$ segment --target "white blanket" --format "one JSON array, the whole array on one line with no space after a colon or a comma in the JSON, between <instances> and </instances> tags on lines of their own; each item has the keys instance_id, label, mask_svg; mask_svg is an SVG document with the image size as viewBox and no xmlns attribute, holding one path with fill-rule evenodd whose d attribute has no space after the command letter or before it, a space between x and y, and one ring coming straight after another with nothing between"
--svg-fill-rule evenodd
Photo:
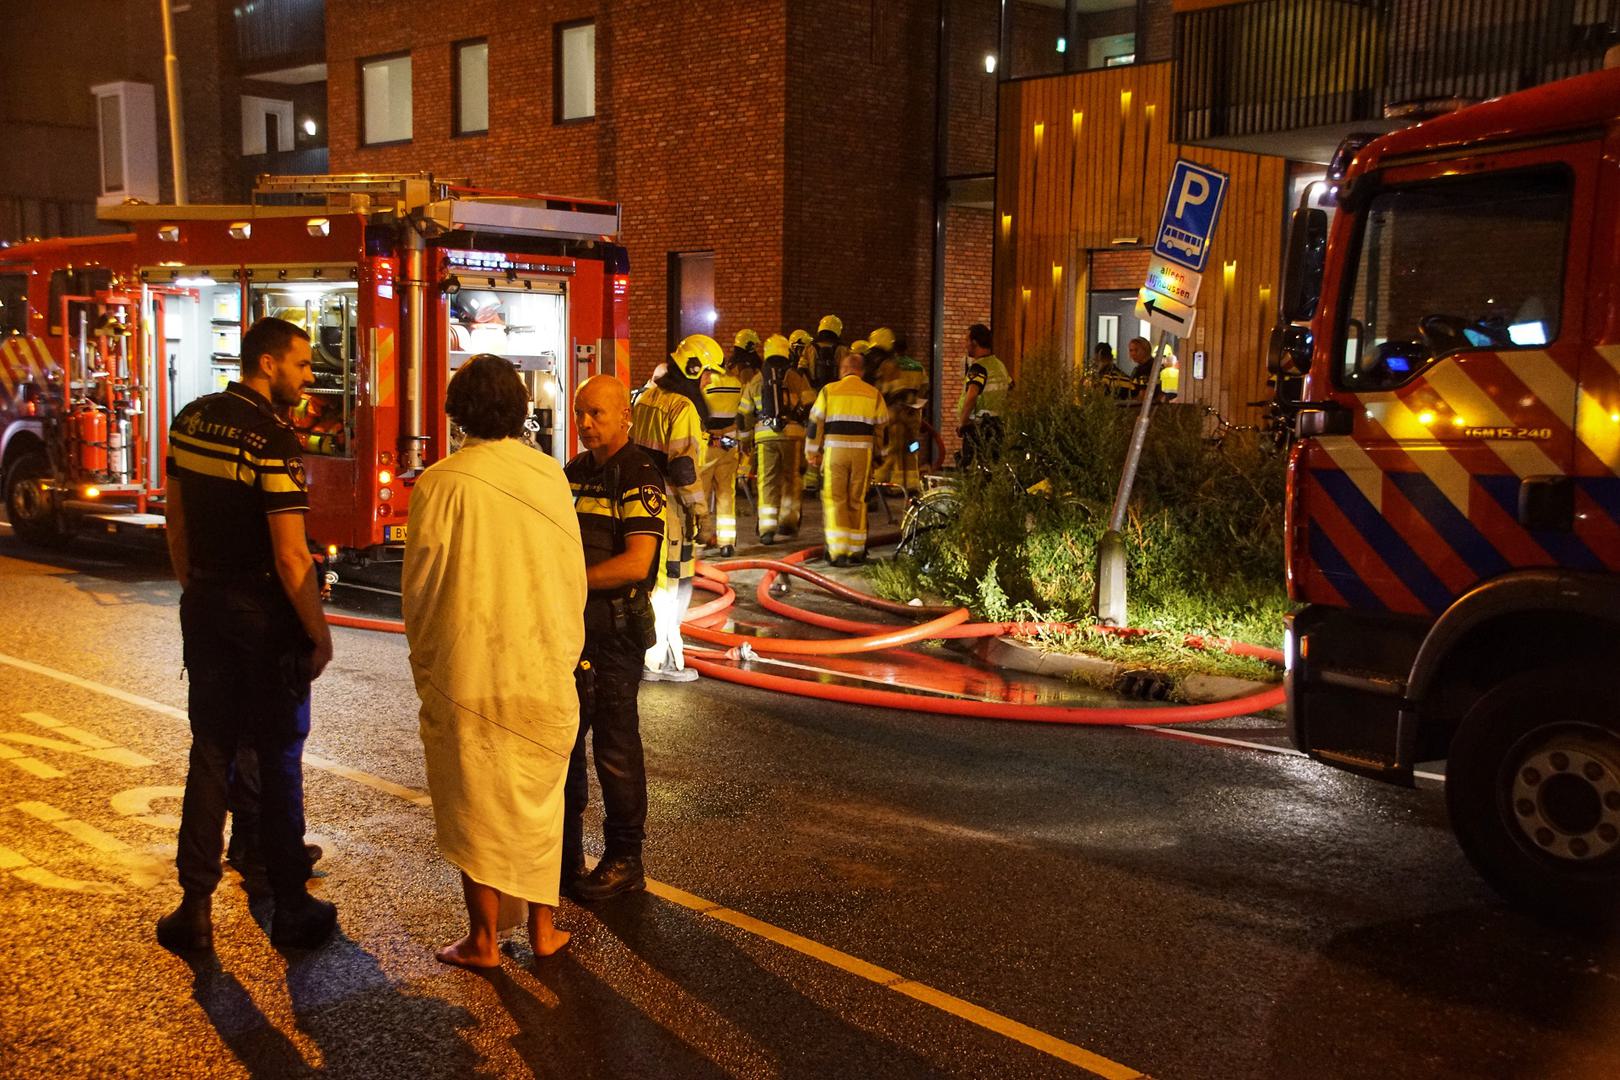
<instances>
[{"instance_id":1,"label":"white blanket","mask_svg":"<svg viewBox=\"0 0 1620 1080\"><path fill-rule=\"evenodd\" d=\"M583 645L583 611L587 593L583 550L569 486L557 461L516 440L468 441L464 448L425 470L412 491L402 587L411 667L421 704L420 724L439 847L446 858L473 879L514 899L551 905L558 902L564 781L579 722L574 673Z\"/></svg>"}]
</instances>

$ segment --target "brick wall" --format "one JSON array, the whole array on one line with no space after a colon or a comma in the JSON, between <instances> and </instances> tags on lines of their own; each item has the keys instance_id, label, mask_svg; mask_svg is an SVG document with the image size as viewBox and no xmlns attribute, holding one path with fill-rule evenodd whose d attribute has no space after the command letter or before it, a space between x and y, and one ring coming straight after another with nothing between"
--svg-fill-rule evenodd
<instances>
[{"instance_id":1,"label":"brick wall","mask_svg":"<svg viewBox=\"0 0 1620 1080\"><path fill-rule=\"evenodd\" d=\"M983 58L999 50L999 0L948 0L949 38L947 42L948 94L947 175L968 175L994 172L995 166L997 76L984 71Z\"/></svg>"},{"instance_id":2,"label":"brick wall","mask_svg":"<svg viewBox=\"0 0 1620 1080\"><path fill-rule=\"evenodd\" d=\"M974 322L990 323L993 237L993 211L956 205L948 210L946 216L946 255L942 335L942 368L935 392L940 405L940 430L950 452L960 445L955 433L958 424L954 408L963 384L966 330Z\"/></svg>"},{"instance_id":3,"label":"brick wall","mask_svg":"<svg viewBox=\"0 0 1620 1080\"><path fill-rule=\"evenodd\" d=\"M423 0L409 22L398 19L398 5L380 0L332 0L328 4L330 156L333 170L421 170L468 178L481 186L615 199L623 205L623 239L631 258L631 331L633 374L639 380L666 354L667 253L710 249L715 253L717 337L726 343L744 325L769 333L781 324L785 86L785 8L783 0L748 0L716 5L670 4L657 0L558 0L531 17L514 20L510 4L488 0ZM360 59L406 49L412 54L413 138L407 145L361 146L357 86ZM553 33L557 22L596 18L597 54L596 117L583 123L553 124ZM452 137L451 92L452 42L483 35L489 39L489 132L478 136Z\"/></svg>"},{"instance_id":4,"label":"brick wall","mask_svg":"<svg viewBox=\"0 0 1620 1080\"><path fill-rule=\"evenodd\" d=\"M804 3L789 4L787 72L787 162L783 315L788 325L812 328L824 313L840 315L849 341L883 324L907 334L914 343L930 341L933 207L936 5L928 0L826 0Z\"/></svg>"}]
</instances>

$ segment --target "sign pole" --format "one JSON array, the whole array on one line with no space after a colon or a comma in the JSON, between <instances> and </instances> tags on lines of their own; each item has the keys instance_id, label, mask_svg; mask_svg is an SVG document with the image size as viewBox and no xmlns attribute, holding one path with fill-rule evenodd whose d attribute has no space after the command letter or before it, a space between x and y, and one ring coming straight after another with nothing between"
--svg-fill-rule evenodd
<instances>
[{"instance_id":1,"label":"sign pole","mask_svg":"<svg viewBox=\"0 0 1620 1080\"><path fill-rule=\"evenodd\" d=\"M1097 585L1097 619L1104 625L1127 626L1127 576L1126 554L1122 533L1131 492L1145 442L1158 385L1168 333L1161 329L1156 334L1147 386L1135 424L1109 520L1109 526L1098 546Z\"/></svg>"}]
</instances>

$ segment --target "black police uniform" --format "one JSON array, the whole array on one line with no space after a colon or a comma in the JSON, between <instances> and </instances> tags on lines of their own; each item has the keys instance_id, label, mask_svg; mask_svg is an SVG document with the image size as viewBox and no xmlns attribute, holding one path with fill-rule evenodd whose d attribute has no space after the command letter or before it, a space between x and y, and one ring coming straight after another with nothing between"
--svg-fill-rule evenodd
<instances>
[{"instance_id":1,"label":"black police uniform","mask_svg":"<svg viewBox=\"0 0 1620 1080\"><path fill-rule=\"evenodd\" d=\"M582 817L588 801L585 748L587 733L594 730L593 749L604 806L605 858L641 855L647 808L646 780L637 701L645 653L651 643L639 634L650 627L650 608L645 612L646 626L637 626L636 609L644 607L656 579L658 554L663 548L666 509L665 482L648 455L632 441L602 464L587 452L570 461L565 470L574 495L587 566L595 565L625 551L629 535L644 534L657 540L645 579L615 590L592 590L587 598L582 666L580 724L566 779L563 857L565 875L578 867L583 860Z\"/></svg>"},{"instance_id":2,"label":"black police uniform","mask_svg":"<svg viewBox=\"0 0 1620 1080\"><path fill-rule=\"evenodd\" d=\"M302 452L292 428L274 413L270 400L234 381L223 391L189 403L171 425L167 470L182 483L191 578L180 603L184 658L189 680L189 716L193 735L176 863L186 894L210 895L219 882L228 779L239 745L257 751L261 791L258 837L272 888L278 897L303 897L310 866L305 852L301 752L308 730L312 645L276 573L267 514L309 510Z\"/></svg>"}]
</instances>

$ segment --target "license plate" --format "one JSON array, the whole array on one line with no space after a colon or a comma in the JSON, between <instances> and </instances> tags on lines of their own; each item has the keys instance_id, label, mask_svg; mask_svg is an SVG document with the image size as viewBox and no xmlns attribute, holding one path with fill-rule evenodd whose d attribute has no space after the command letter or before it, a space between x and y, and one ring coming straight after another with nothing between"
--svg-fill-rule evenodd
<instances>
[{"instance_id":1,"label":"license plate","mask_svg":"<svg viewBox=\"0 0 1620 1080\"><path fill-rule=\"evenodd\" d=\"M407 525L400 524L385 526L385 542L397 542L402 543L406 541L407 537Z\"/></svg>"}]
</instances>

